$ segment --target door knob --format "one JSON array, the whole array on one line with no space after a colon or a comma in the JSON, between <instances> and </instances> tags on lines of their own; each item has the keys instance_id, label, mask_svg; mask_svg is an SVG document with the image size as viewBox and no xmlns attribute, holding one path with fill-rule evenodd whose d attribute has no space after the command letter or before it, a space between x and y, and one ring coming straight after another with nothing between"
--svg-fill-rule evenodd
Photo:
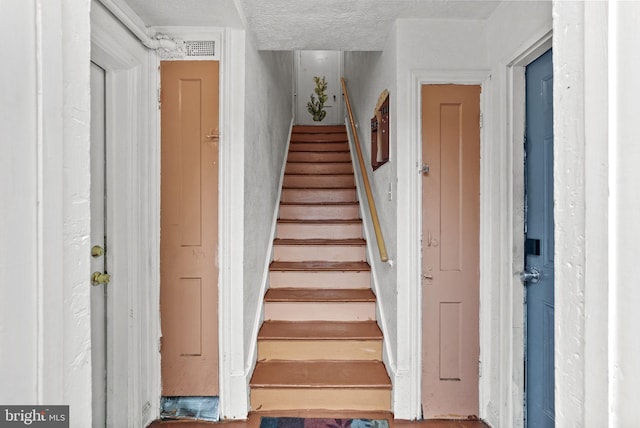
<instances>
[{"instance_id":1,"label":"door knob","mask_svg":"<svg viewBox=\"0 0 640 428\"><path fill-rule=\"evenodd\" d=\"M105 285L109 283L110 281L110 276L109 274L96 271L91 276L91 284L95 286L100 285Z\"/></svg>"},{"instance_id":2,"label":"door knob","mask_svg":"<svg viewBox=\"0 0 640 428\"><path fill-rule=\"evenodd\" d=\"M538 282L541 276L540 272L537 268L533 267L532 267L528 270L522 271L520 274L520 280L525 284L530 283L534 284Z\"/></svg>"},{"instance_id":3,"label":"door knob","mask_svg":"<svg viewBox=\"0 0 640 428\"><path fill-rule=\"evenodd\" d=\"M92 247L91 252L92 257L100 257L104 255L104 250L101 246L97 245L96 245Z\"/></svg>"}]
</instances>

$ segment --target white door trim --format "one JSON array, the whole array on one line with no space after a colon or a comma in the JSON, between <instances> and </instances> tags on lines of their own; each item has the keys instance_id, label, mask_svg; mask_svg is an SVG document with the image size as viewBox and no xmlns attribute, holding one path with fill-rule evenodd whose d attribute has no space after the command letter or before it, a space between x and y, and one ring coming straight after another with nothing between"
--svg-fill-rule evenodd
<instances>
[{"instance_id":1,"label":"white door trim","mask_svg":"<svg viewBox=\"0 0 640 428\"><path fill-rule=\"evenodd\" d=\"M160 377L160 358L158 350L159 324L157 309L159 301L159 158L158 125L156 111L156 72L152 55L135 39L100 5L93 1L91 17L91 59L106 70L107 190L109 197L107 209L107 227L109 238L107 253L109 268L112 278L107 295L108 315L107 383L107 425L112 426L145 426L159 415Z\"/></svg>"},{"instance_id":2,"label":"white door trim","mask_svg":"<svg viewBox=\"0 0 640 428\"><path fill-rule=\"evenodd\" d=\"M422 316L421 246L422 226L421 220L422 202L420 167L422 162L421 122L421 86L425 84L478 84L482 87L480 112L486 111L487 98L486 94L490 79L490 70L426 70L421 69L410 71L410 97L409 115L412 123L408 153L403 154L409 158L405 165L415 165L416 169L399 170L398 174L405 177L399 181L407 183L408 203L402 205L404 211L408 212L409 221L405 224L398 222L398 260L403 252L407 263L406 269L398 270L398 328L397 371L394 383L394 413L413 419L421 417L422 330L421 322ZM481 268L483 255L482 247L486 234L486 229L483 225L483 189L486 184L486 178L482 177L483 166L481 163L481 227L480 231L481 253ZM484 158L483 154L486 129L482 128L480 138L482 163ZM481 271L481 291L483 287L482 268Z\"/></svg>"},{"instance_id":3,"label":"white door trim","mask_svg":"<svg viewBox=\"0 0 640 428\"><path fill-rule=\"evenodd\" d=\"M300 69L301 55L303 51L294 51L293 72L293 116L294 124L300 124L298 116L298 107L300 107L298 103L306 103L306 101L301 99L299 92L299 77L298 73ZM345 116L343 104L344 104L339 98L331 107L337 109L337 122L340 123L340 120ZM338 58L338 82L343 75L344 77L344 52L340 51ZM341 89L338 89L338 93L342 94ZM333 125L333 123L328 123L329 125Z\"/></svg>"},{"instance_id":4,"label":"white door trim","mask_svg":"<svg viewBox=\"0 0 640 428\"><path fill-rule=\"evenodd\" d=\"M216 44L215 56L210 59L220 61L219 78L219 157L218 228L219 232L218 255L219 276L218 281L219 381L219 410L221 419L245 419L248 413L248 379L253 367L245 364L244 293L243 239L244 229L244 150L240 149L244 146L244 114L245 92L244 71L245 31L231 28L165 26L152 28L153 30L181 40L214 40ZM158 172L152 176L157 187L156 194L160 193L160 156L158 152L157 163ZM157 219L158 240L160 220L158 200ZM156 375L160 383L160 368ZM156 57L156 68L160 59ZM186 57L171 60L190 59ZM158 401L161 393L159 389Z\"/></svg>"},{"instance_id":5,"label":"white door trim","mask_svg":"<svg viewBox=\"0 0 640 428\"><path fill-rule=\"evenodd\" d=\"M243 419L247 417L249 405L248 387L248 375L251 371L251 366L245 367L244 328L244 269L243 265L244 243L244 153L245 53L245 30L226 29L222 41L220 76L220 126L219 235L219 351L219 370L220 417L226 419Z\"/></svg>"}]
</instances>

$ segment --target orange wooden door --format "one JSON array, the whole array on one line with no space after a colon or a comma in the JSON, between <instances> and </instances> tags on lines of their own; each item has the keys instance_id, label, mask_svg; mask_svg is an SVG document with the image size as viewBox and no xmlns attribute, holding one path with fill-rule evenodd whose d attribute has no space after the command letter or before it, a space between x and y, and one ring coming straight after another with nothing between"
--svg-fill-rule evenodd
<instances>
[{"instance_id":1,"label":"orange wooden door","mask_svg":"<svg viewBox=\"0 0 640 428\"><path fill-rule=\"evenodd\" d=\"M423 162L429 166L429 171L423 174L422 188L423 200L422 268L423 272L423 348L422 397L424 417L465 417L478 414L479 310L479 113L480 87L465 85L424 85L422 89L422 134Z\"/></svg>"},{"instance_id":2,"label":"orange wooden door","mask_svg":"<svg viewBox=\"0 0 640 428\"><path fill-rule=\"evenodd\" d=\"M161 268L162 384L164 396L218 396L218 311L217 307L218 251L218 125L219 65L217 61L163 61L161 65L162 102L161 107Z\"/></svg>"}]
</instances>

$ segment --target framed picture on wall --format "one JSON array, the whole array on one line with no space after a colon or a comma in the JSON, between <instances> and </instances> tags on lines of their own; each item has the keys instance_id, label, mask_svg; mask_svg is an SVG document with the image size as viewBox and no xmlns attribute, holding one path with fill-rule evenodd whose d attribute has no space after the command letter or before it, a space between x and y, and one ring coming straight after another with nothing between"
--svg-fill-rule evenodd
<instances>
[{"instance_id":1,"label":"framed picture on wall","mask_svg":"<svg viewBox=\"0 0 640 428\"><path fill-rule=\"evenodd\" d=\"M384 90L379 97L378 102L374 110L374 115L371 120L371 163L374 171L381 166L388 162L389 158L389 94L387 90Z\"/></svg>"}]
</instances>

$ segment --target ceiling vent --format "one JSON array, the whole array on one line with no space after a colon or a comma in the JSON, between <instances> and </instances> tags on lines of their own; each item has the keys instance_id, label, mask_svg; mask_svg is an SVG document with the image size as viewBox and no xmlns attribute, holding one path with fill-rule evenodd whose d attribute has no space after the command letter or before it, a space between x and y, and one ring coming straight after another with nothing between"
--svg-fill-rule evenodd
<instances>
[{"instance_id":1,"label":"ceiling vent","mask_svg":"<svg viewBox=\"0 0 640 428\"><path fill-rule=\"evenodd\" d=\"M185 49L186 57L193 58L211 58L215 56L215 41L211 40L204 40L202 41L185 41Z\"/></svg>"}]
</instances>

